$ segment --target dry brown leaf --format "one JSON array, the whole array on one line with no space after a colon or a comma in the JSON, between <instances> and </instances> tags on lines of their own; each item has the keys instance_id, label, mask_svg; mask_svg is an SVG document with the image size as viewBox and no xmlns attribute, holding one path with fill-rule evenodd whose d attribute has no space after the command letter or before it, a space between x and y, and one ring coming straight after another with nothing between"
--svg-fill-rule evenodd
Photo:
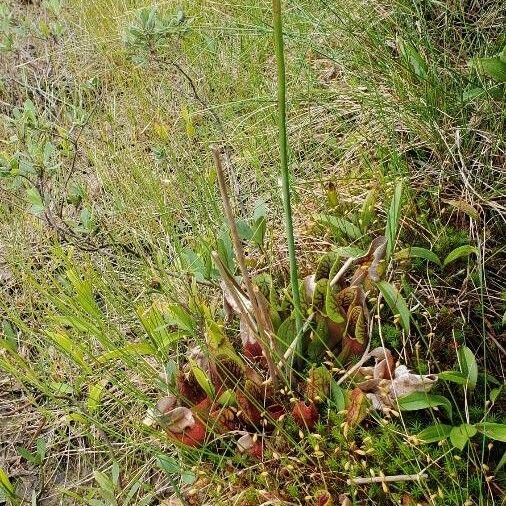
<instances>
[{"instance_id":1,"label":"dry brown leaf","mask_svg":"<svg viewBox=\"0 0 506 506\"><path fill-rule=\"evenodd\" d=\"M419 375L411 373L405 365L399 365L394 369L394 360L390 351L382 346L373 350L370 354L376 362L374 367L363 367L359 369L358 373L368 379L358 384L358 388L365 393L367 397L372 403L373 409L382 410L393 407L396 399L414 392L428 392L437 381L437 375Z\"/></svg>"}]
</instances>

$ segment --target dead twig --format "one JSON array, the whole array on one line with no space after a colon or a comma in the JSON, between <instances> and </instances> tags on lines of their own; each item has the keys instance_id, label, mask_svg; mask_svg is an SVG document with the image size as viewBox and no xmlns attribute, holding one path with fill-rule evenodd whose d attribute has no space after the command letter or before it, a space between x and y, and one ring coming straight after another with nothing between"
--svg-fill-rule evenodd
<instances>
[{"instance_id":1,"label":"dead twig","mask_svg":"<svg viewBox=\"0 0 506 506\"><path fill-rule=\"evenodd\" d=\"M415 481L419 481L425 479L429 476L427 474L419 473L420 474L406 475L378 476L376 477L363 477L351 478L347 480L347 485L356 485L376 483L398 482Z\"/></svg>"}]
</instances>

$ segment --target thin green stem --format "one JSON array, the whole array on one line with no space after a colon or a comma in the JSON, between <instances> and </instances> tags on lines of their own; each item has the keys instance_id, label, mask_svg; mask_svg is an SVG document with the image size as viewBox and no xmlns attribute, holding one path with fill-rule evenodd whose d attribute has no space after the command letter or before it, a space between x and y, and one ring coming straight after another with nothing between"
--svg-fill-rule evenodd
<instances>
[{"instance_id":1,"label":"thin green stem","mask_svg":"<svg viewBox=\"0 0 506 506\"><path fill-rule=\"evenodd\" d=\"M281 7L281 0L273 0L272 5L275 45L277 64L277 75L278 79L277 86L278 116L280 160L281 168L283 201L284 207L284 217L288 248L290 268L290 276L297 334L299 334L303 325L303 320L300 302L300 298L294 236L290 195L290 187L287 150L286 115L286 84L282 22ZM303 342L301 338L299 342Z\"/></svg>"}]
</instances>

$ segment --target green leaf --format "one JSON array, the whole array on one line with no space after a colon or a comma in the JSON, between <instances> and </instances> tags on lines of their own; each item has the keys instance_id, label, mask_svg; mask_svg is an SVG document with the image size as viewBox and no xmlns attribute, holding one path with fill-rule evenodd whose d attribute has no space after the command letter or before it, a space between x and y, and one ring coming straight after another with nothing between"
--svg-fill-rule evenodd
<instances>
[{"instance_id":1,"label":"green leaf","mask_svg":"<svg viewBox=\"0 0 506 506\"><path fill-rule=\"evenodd\" d=\"M365 251L362 249L357 247L351 246L344 246L342 247L338 247L333 250L339 257L346 257L344 258L353 257L359 257L364 255Z\"/></svg>"},{"instance_id":2,"label":"green leaf","mask_svg":"<svg viewBox=\"0 0 506 506\"><path fill-rule=\"evenodd\" d=\"M227 228L223 228L218 236L217 241L216 248L220 259L230 273L234 274L236 269L234 253L231 239Z\"/></svg>"},{"instance_id":3,"label":"green leaf","mask_svg":"<svg viewBox=\"0 0 506 506\"><path fill-rule=\"evenodd\" d=\"M466 385L468 381L467 376L464 374L460 372L454 371L445 371L438 374L438 378L447 381L462 385Z\"/></svg>"},{"instance_id":4,"label":"green leaf","mask_svg":"<svg viewBox=\"0 0 506 506\"><path fill-rule=\"evenodd\" d=\"M44 210L44 204L42 198L40 194L36 188L33 187L28 189L26 193L28 201L31 205L30 211L34 214L41 214Z\"/></svg>"},{"instance_id":5,"label":"green leaf","mask_svg":"<svg viewBox=\"0 0 506 506\"><path fill-rule=\"evenodd\" d=\"M0 468L0 490L2 491L11 498L15 496L15 489L3 468Z\"/></svg>"},{"instance_id":6,"label":"green leaf","mask_svg":"<svg viewBox=\"0 0 506 506\"><path fill-rule=\"evenodd\" d=\"M23 447L19 447L16 452L24 459L29 463L36 465L40 465L40 460L38 456L30 451Z\"/></svg>"},{"instance_id":7,"label":"green leaf","mask_svg":"<svg viewBox=\"0 0 506 506\"><path fill-rule=\"evenodd\" d=\"M96 360L100 363L104 363L115 359L132 358L136 358L137 356L150 355L156 355L156 351L150 343L144 342L138 343L130 343L122 347L104 353L96 357Z\"/></svg>"},{"instance_id":8,"label":"green leaf","mask_svg":"<svg viewBox=\"0 0 506 506\"><path fill-rule=\"evenodd\" d=\"M200 386L205 392L210 399L213 399L215 395L215 391L212 383L205 372L196 364L194 360L190 359L189 360L191 366L191 370Z\"/></svg>"},{"instance_id":9,"label":"green leaf","mask_svg":"<svg viewBox=\"0 0 506 506\"><path fill-rule=\"evenodd\" d=\"M346 399L344 391L332 377L330 384L330 395L332 400L334 404L335 411L343 411L346 407Z\"/></svg>"},{"instance_id":10,"label":"green leaf","mask_svg":"<svg viewBox=\"0 0 506 506\"><path fill-rule=\"evenodd\" d=\"M471 390L475 388L476 386L478 374L478 368L477 364L476 359L472 351L466 346L463 346L457 351L460 364L463 374L465 375L468 382L468 385Z\"/></svg>"},{"instance_id":11,"label":"green leaf","mask_svg":"<svg viewBox=\"0 0 506 506\"><path fill-rule=\"evenodd\" d=\"M464 423L459 426L455 427L451 429L449 437L451 442L456 449L462 450L466 445L470 438L472 438L477 432L476 426Z\"/></svg>"},{"instance_id":12,"label":"green leaf","mask_svg":"<svg viewBox=\"0 0 506 506\"><path fill-rule=\"evenodd\" d=\"M89 391L86 405L89 412L93 413L99 409L102 397L104 393L106 385L107 385L108 379L104 379L97 383L93 384L89 386Z\"/></svg>"},{"instance_id":13,"label":"green leaf","mask_svg":"<svg viewBox=\"0 0 506 506\"><path fill-rule=\"evenodd\" d=\"M408 335L410 332L410 311L404 299L395 287L386 281L381 281L376 283L388 305L394 314L400 316L401 325Z\"/></svg>"},{"instance_id":14,"label":"green leaf","mask_svg":"<svg viewBox=\"0 0 506 506\"><path fill-rule=\"evenodd\" d=\"M443 263L444 268L445 267L452 262L460 258L468 256L473 253L478 254L478 250L476 247L469 245L464 245L456 248L448 254Z\"/></svg>"},{"instance_id":15,"label":"green leaf","mask_svg":"<svg viewBox=\"0 0 506 506\"><path fill-rule=\"evenodd\" d=\"M117 462L113 462L111 469L112 484L113 482L114 486L118 486L117 485L119 481L119 476L120 470L119 465Z\"/></svg>"},{"instance_id":16,"label":"green leaf","mask_svg":"<svg viewBox=\"0 0 506 506\"><path fill-rule=\"evenodd\" d=\"M504 385L501 385L500 387L492 389L489 396L491 402L495 403L500 396L502 395L502 390L503 392Z\"/></svg>"},{"instance_id":17,"label":"green leaf","mask_svg":"<svg viewBox=\"0 0 506 506\"><path fill-rule=\"evenodd\" d=\"M50 389L57 395L73 395L74 393L74 388L70 384L63 382L50 382L49 385Z\"/></svg>"},{"instance_id":18,"label":"green leaf","mask_svg":"<svg viewBox=\"0 0 506 506\"><path fill-rule=\"evenodd\" d=\"M345 320L338 305L336 301L336 295L329 282L327 285L327 290L325 298L325 312L327 317L331 320L336 323L343 323Z\"/></svg>"},{"instance_id":19,"label":"green leaf","mask_svg":"<svg viewBox=\"0 0 506 506\"><path fill-rule=\"evenodd\" d=\"M451 421L452 415L452 407L450 401L445 397L440 395L425 393L427 392L415 392L397 399L400 411L413 411L441 406L446 412Z\"/></svg>"},{"instance_id":20,"label":"green leaf","mask_svg":"<svg viewBox=\"0 0 506 506\"><path fill-rule=\"evenodd\" d=\"M60 332L48 332L48 337L61 349L77 364L83 368L87 373L91 373L92 371L90 366L85 362L84 353L81 347L76 343L68 336Z\"/></svg>"},{"instance_id":21,"label":"green leaf","mask_svg":"<svg viewBox=\"0 0 506 506\"><path fill-rule=\"evenodd\" d=\"M388 261L393 252L397 236L401 209L401 202L403 189L403 185L402 181L399 181L396 186L387 217L386 230L385 234L387 239L386 257Z\"/></svg>"},{"instance_id":22,"label":"green leaf","mask_svg":"<svg viewBox=\"0 0 506 506\"><path fill-rule=\"evenodd\" d=\"M474 63L478 71L482 73L491 78L497 82L502 83L506 83L506 63L502 61L500 57L493 57L491 58L478 58L474 59Z\"/></svg>"},{"instance_id":23,"label":"green leaf","mask_svg":"<svg viewBox=\"0 0 506 506\"><path fill-rule=\"evenodd\" d=\"M253 230L251 226L244 220L241 219L236 221L236 225L239 236L241 240L248 241L253 237Z\"/></svg>"},{"instance_id":24,"label":"green leaf","mask_svg":"<svg viewBox=\"0 0 506 506\"><path fill-rule=\"evenodd\" d=\"M169 456L164 454L157 455L157 463L159 467L169 475L176 474L180 474L181 468L178 462L173 458Z\"/></svg>"},{"instance_id":25,"label":"green leaf","mask_svg":"<svg viewBox=\"0 0 506 506\"><path fill-rule=\"evenodd\" d=\"M174 303L167 305L167 309L172 323L176 324L181 330L187 332L193 336L197 329L197 323L193 317L182 307L178 304Z\"/></svg>"},{"instance_id":26,"label":"green leaf","mask_svg":"<svg viewBox=\"0 0 506 506\"><path fill-rule=\"evenodd\" d=\"M506 424L490 422L483 422L476 425L477 429L482 433L489 438L503 442L506 442Z\"/></svg>"},{"instance_id":27,"label":"green leaf","mask_svg":"<svg viewBox=\"0 0 506 506\"><path fill-rule=\"evenodd\" d=\"M228 389L223 392L220 396L217 401L217 405L218 404L225 407L233 406L237 406L235 392L232 390Z\"/></svg>"},{"instance_id":28,"label":"green leaf","mask_svg":"<svg viewBox=\"0 0 506 506\"><path fill-rule=\"evenodd\" d=\"M262 199L258 199L255 203L255 206L253 216L253 233L251 239L257 246L262 247L264 243L267 226L266 218L267 212L266 204Z\"/></svg>"},{"instance_id":29,"label":"green leaf","mask_svg":"<svg viewBox=\"0 0 506 506\"><path fill-rule=\"evenodd\" d=\"M327 279L330 277L330 273L334 264L339 260L339 254L334 251L330 251L321 257L318 263L315 274L315 280L316 282L322 279Z\"/></svg>"},{"instance_id":30,"label":"green leaf","mask_svg":"<svg viewBox=\"0 0 506 506\"><path fill-rule=\"evenodd\" d=\"M43 437L38 437L36 443L37 450L37 454L39 457L41 462L43 461L46 455L46 442Z\"/></svg>"},{"instance_id":31,"label":"green leaf","mask_svg":"<svg viewBox=\"0 0 506 506\"><path fill-rule=\"evenodd\" d=\"M316 219L317 223L328 228L336 237L342 237L343 235L350 240L356 240L362 237L362 233L359 227L344 218L326 214L317 214Z\"/></svg>"},{"instance_id":32,"label":"green leaf","mask_svg":"<svg viewBox=\"0 0 506 506\"><path fill-rule=\"evenodd\" d=\"M448 438L453 427L449 425L445 424L436 424L426 428L416 435L418 439L425 443L437 442L444 439Z\"/></svg>"},{"instance_id":33,"label":"green leaf","mask_svg":"<svg viewBox=\"0 0 506 506\"><path fill-rule=\"evenodd\" d=\"M276 334L279 354L282 355L286 350L293 340L297 335L295 320L294 316L292 315L284 320L279 327Z\"/></svg>"},{"instance_id":34,"label":"green leaf","mask_svg":"<svg viewBox=\"0 0 506 506\"><path fill-rule=\"evenodd\" d=\"M417 77L422 79L426 77L428 71L428 67L425 61L417 50L414 45L409 42L405 41L400 37L398 37L397 44L398 44L399 52L403 57L409 65Z\"/></svg>"},{"instance_id":35,"label":"green leaf","mask_svg":"<svg viewBox=\"0 0 506 506\"><path fill-rule=\"evenodd\" d=\"M502 50L500 54L499 55L499 59L504 63L506 63L506 45L505 45Z\"/></svg>"},{"instance_id":36,"label":"green leaf","mask_svg":"<svg viewBox=\"0 0 506 506\"><path fill-rule=\"evenodd\" d=\"M102 490L110 493L114 494L114 485L112 481L107 475L102 472L98 471L94 471L93 476L95 480Z\"/></svg>"},{"instance_id":37,"label":"green leaf","mask_svg":"<svg viewBox=\"0 0 506 506\"><path fill-rule=\"evenodd\" d=\"M496 473L503 468L506 463L506 452L504 452L500 460L494 470Z\"/></svg>"},{"instance_id":38,"label":"green leaf","mask_svg":"<svg viewBox=\"0 0 506 506\"><path fill-rule=\"evenodd\" d=\"M427 260L441 266L443 265L437 255L431 251L425 248L412 246L399 251L393 256L397 260L404 260L410 258L421 258Z\"/></svg>"},{"instance_id":39,"label":"green leaf","mask_svg":"<svg viewBox=\"0 0 506 506\"><path fill-rule=\"evenodd\" d=\"M192 333L187 329L191 328L190 323L192 321L190 316L176 304L169 304L166 306L167 314L162 313L160 309L154 305L145 308L141 306L136 309L138 317L146 332L158 350L165 352L172 347L183 337L183 331L186 335ZM168 325L175 325L182 330L175 332L168 331Z\"/></svg>"},{"instance_id":40,"label":"green leaf","mask_svg":"<svg viewBox=\"0 0 506 506\"><path fill-rule=\"evenodd\" d=\"M195 473L194 473L190 470L184 470L181 474L181 479L184 484L190 485L194 483L196 481L197 477Z\"/></svg>"}]
</instances>

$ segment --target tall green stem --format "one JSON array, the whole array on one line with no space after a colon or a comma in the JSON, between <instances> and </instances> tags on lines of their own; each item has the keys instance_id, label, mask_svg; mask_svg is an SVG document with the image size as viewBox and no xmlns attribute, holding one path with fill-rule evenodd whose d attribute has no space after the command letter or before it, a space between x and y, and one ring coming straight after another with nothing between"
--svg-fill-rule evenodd
<instances>
[{"instance_id":1,"label":"tall green stem","mask_svg":"<svg viewBox=\"0 0 506 506\"><path fill-rule=\"evenodd\" d=\"M283 38L281 7L281 0L273 0L272 5L275 45L277 64L277 75L278 79L277 86L278 118L279 142L283 197L284 209L284 217L288 248L290 268L290 276L297 334L301 332L303 321L300 302L300 298L296 257L291 206L290 195L290 185L287 152L286 111L286 85Z\"/></svg>"}]
</instances>

